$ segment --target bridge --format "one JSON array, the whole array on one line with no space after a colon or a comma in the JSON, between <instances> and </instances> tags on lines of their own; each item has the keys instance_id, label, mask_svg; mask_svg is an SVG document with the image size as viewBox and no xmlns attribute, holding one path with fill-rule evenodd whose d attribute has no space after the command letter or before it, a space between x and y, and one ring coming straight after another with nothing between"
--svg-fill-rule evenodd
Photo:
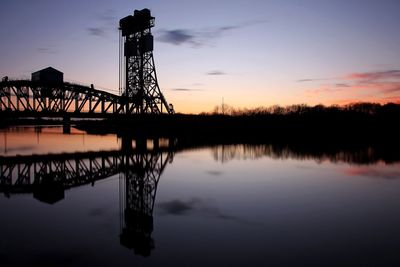
<instances>
[{"instance_id":1,"label":"bridge","mask_svg":"<svg viewBox=\"0 0 400 267\"><path fill-rule=\"evenodd\" d=\"M120 238L121 245L133 250L137 255L148 256L154 247L154 241L151 236L153 229L153 211L158 182L168 163L172 162L174 154L170 149L162 148L149 151L132 149L129 153L121 150L55 154L22 156L0 157L0 191L8 197L14 194L30 193L38 200L46 203L53 204L63 199L65 190L88 184L94 185L97 181L119 174L120 184L121 231Z\"/></svg>"},{"instance_id":2,"label":"bridge","mask_svg":"<svg viewBox=\"0 0 400 267\"><path fill-rule=\"evenodd\" d=\"M117 115L132 114L138 114L136 106L136 99L117 95L90 87L66 82L57 83L25 80L16 80L10 81L6 80L0 82L0 109L2 113L17 117L50 117L91 118L105 118ZM164 111L161 105L159 109L157 105L153 108L156 113ZM156 103L163 101L157 98Z\"/></svg>"},{"instance_id":3,"label":"bridge","mask_svg":"<svg viewBox=\"0 0 400 267\"><path fill-rule=\"evenodd\" d=\"M144 143L138 140L136 147L132 149L132 139L122 139L122 150L58 154L0 157L0 191L9 197L13 194L32 193L35 199L51 204L63 199L65 190L87 184L93 184L97 181L119 174L122 185L120 189L121 223L120 243L146 257L155 246L151 236L153 229L153 211L158 181L168 162L172 162L173 153L170 147L162 149L156 139L151 150L146 149ZM153 36L150 29L155 25L149 9L134 10L134 14L121 19L119 23L120 37L120 82L118 95L82 85L64 82L63 73L51 67L32 73L32 80L10 80L6 75L0 83L0 119L29 117L38 118L62 118L67 121L71 118L109 118L119 116L128 116L136 114L174 114L173 106L167 102L159 88L153 56Z\"/></svg>"},{"instance_id":4,"label":"bridge","mask_svg":"<svg viewBox=\"0 0 400 267\"><path fill-rule=\"evenodd\" d=\"M61 117L66 119L74 117L81 118L104 118L115 116L137 114L149 114L174 113L173 105L167 102L159 87L156 72L153 55L153 36L151 31L155 19L151 14L149 9L135 10L133 15L128 16L120 20L119 27L120 35L119 52L119 95L95 89L93 85L89 87L65 82L63 80L63 73L51 67L32 73L32 80L10 80L5 75L0 83L0 116L7 117Z\"/></svg>"}]
</instances>

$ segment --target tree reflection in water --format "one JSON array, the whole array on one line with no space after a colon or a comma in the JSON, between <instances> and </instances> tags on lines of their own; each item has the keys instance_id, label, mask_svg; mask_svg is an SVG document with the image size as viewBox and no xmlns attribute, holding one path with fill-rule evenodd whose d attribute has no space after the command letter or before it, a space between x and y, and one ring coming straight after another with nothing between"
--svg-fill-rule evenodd
<instances>
[{"instance_id":1,"label":"tree reflection in water","mask_svg":"<svg viewBox=\"0 0 400 267\"><path fill-rule=\"evenodd\" d=\"M317 162L323 162L327 161L335 163L340 162L351 164L371 164L381 162L387 163L388 164L398 162L400 161L400 155L394 150L375 146L359 147L354 147L348 148L329 146L309 145L268 144L231 144L227 145L216 145L211 148L214 160L223 163L235 159L250 159L252 160L267 157L274 159L314 160Z\"/></svg>"}]
</instances>

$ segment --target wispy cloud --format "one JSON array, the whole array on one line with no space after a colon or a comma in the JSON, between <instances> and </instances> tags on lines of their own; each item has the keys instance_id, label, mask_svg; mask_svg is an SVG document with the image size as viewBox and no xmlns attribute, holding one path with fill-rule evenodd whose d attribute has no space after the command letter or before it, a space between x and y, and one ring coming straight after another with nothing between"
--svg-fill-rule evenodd
<instances>
[{"instance_id":1,"label":"wispy cloud","mask_svg":"<svg viewBox=\"0 0 400 267\"><path fill-rule=\"evenodd\" d=\"M162 42L169 43L175 45L180 45L186 43L188 43L194 46L196 46L200 45L200 44L196 42L196 40L195 33L191 32L188 30L179 29L176 29L172 30L161 30L160 33L159 37L156 39Z\"/></svg>"},{"instance_id":2,"label":"wispy cloud","mask_svg":"<svg viewBox=\"0 0 400 267\"><path fill-rule=\"evenodd\" d=\"M320 81L331 80L328 78L306 78L297 80L295 81L301 83L306 82L315 82Z\"/></svg>"},{"instance_id":3,"label":"wispy cloud","mask_svg":"<svg viewBox=\"0 0 400 267\"><path fill-rule=\"evenodd\" d=\"M40 47L36 49L37 51L38 52L44 54L56 54L57 52L57 50L53 47L47 46L49 47Z\"/></svg>"},{"instance_id":4,"label":"wispy cloud","mask_svg":"<svg viewBox=\"0 0 400 267\"><path fill-rule=\"evenodd\" d=\"M225 33L229 32L254 25L268 22L265 20L258 20L254 21L244 22L240 24L206 28L198 30L190 29L163 29L158 31L158 35L157 40L163 42L175 45L181 45L188 44L195 48L203 46L210 43L210 41L219 38L225 34Z\"/></svg>"},{"instance_id":5,"label":"wispy cloud","mask_svg":"<svg viewBox=\"0 0 400 267\"><path fill-rule=\"evenodd\" d=\"M387 88L385 89L385 93L395 93L400 92L400 84L392 84Z\"/></svg>"},{"instance_id":6,"label":"wispy cloud","mask_svg":"<svg viewBox=\"0 0 400 267\"><path fill-rule=\"evenodd\" d=\"M201 83L193 83L192 86L202 86L205 84Z\"/></svg>"},{"instance_id":7,"label":"wispy cloud","mask_svg":"<svg viewBox=\"0 0 400 267\"><path fill-rule=\"evenodd\" d=\"M97 19L104 22L106 24L110 25L115 26L117 21L118 21L116 14L116 11L113 9L107 9L102 12L98 14L97 15Z\"/></svg>"},{"instance_id":8,"label":"wispy cloud","mask_svg":"<svg viewBox=\"0 0 400 267\"><path fill-rule=\"evenodd\" d=\"M255 21L250 21L244 22L234 25L227 25L218 27L208 28L202 31L203 36L209 38L217 38L226 33L232 31L252 26L259 24L263 24L268 22L268 20L253 20Z\"/></svg>"},{"instance_id":9,"label":"wispy cloud","mask_svg":"<svg viewBox=\"0 0 400 267\"><path fill-rule=\"evenodd\" d=\"M380 80L399 80L400 78L400 70L386 70L386 71L366 72L360 72L352 73L346 76L347 79L351 80L355 80L361 82L370 82Z\"/></svg>"},{"instance_id":10,"label":"wispy cloud","mask_svg":"<svg viewBox=\"0 0 400 267\"><path fill-rule=\"evenodd\" d=\"M205 74L209 75L214 76L222 75L226 75L226 73L222 71L218 70L212 70L214 71L210 71Z\"/></svg>"},{"instance_id":11,"label":"wispy cloud","mask_svg":"<svg viewBox=\"0 0 400 267\"><path fill-rule=\"evenodd\" d=\"M400 96L393 96L389 97L375 97L363 98L361 97L345 98L334 101L333 105L334 104L339 105L347 105L362 102L370 102L383 104L390 103L400 104Z\"/></svg>"},{"instance_id":12,"label":"wispy cloud","mask_svg":"<svg viewBox=\"0 0 400 267\"><path fill-rule=\"evenodd\" d=\"M311 82L316 80L317 79L312 79L306 78L308 79L301 79L295 81L297 82Z\"/></svg>"},{"instance_id":13,"label":"wispy cloud","mask_svg":"<svg viewBox=\"0 0 400 267\"><path fill-rule=\"evenodd\" d=\"M110 36L112 36L111 32L115 31L117 24L116 24L118 20L115 14L115 11L111 9L107 9L95 15L95 20L94 24L96 24L95 26L87 27L86 30L90 35L97 37L110 38Z\"/></svg>"},{"instance_id":14,"label":"wispy cloud","mask_svg":"<svg viewBox=\"0 0 400 267\"><path fill-rule=\"evenodd\" d=\"M328 85L323 85L318 88L308 89L306 92L309 94L314 95L318 95L326 93L332 93L339 92L343 91L343 88L339 87L332 86Z\"/></svg>"},{"instance_id":15,"label":"wispy cloud","mask_svg":"<svg viewBox=\"0 0 400 267\"><path fill-rule=\"evenodd\" d=\"M102 27L89 27L91 28L87 28L88 33L93 36L103 37L106 36L106 32L104 28Z\"/></svg>"},{"instance_id":16,"label":"wispy cloud","mask_svg":"<svg viewBox=\"0 0 400 267\"><path fill-rule=\"evenodd\" d=\"M172 88L168 90L175 91L187 92L192 91L201 91L203 90L196 88L198 89L188 88Z\"/></svg>"},{"instance_id":17,"label":"wispy cloud","mask_svg":"<svg viewBox=\"0 0 400 267\"><path fill-rule=\"evenodd\" d=\"M392 102L398 103L400 96L400 70L394 69L389 69L389 70L369 72L355 72L347 74L337 78L333 79L331 83L325 83L313 88L309 88L305 90L306 95L311 97L316 96L320 96L324 94L330 94L330 97L334 96L340 99L340 96L343 96L341 100L336 101L335 104L345 104L363 101L382 103L381 104ZM304 79L299 81L315 81L319 79Z\"/></svg>"},{"instance_id":18,"label":"wispy cloud","mask_svg":"<svg viewBox=\"0 0 400 267\"><path fill-rule=\"evenodd\" d=\"M346 83L336 83L335 86L338 87L350 87L350 85Z\"/></svg>"}]
</instances>

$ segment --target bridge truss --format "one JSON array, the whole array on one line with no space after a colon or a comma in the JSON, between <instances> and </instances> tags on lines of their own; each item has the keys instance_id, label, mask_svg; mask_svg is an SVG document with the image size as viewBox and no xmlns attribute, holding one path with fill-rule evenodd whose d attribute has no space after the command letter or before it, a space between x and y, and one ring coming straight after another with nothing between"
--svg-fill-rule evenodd
<instances>
[{"instance_id":1,"label":"bridge truss","mask_svg":"<svg viewBox=\"0 0 400 267\"><path fill-rule=\"evenodd\" d=\"M136 104L133 99L125 96L120 96L86 86L68 83L43 83L27 80L16 80L12 81L0 81L0 110L3 112L10 112L13 114L24 117L32 116L43 117L61 117L65 116L74 117L104 117L123 114L132 114L136 113Z\"/></svg>"}]
</instances>

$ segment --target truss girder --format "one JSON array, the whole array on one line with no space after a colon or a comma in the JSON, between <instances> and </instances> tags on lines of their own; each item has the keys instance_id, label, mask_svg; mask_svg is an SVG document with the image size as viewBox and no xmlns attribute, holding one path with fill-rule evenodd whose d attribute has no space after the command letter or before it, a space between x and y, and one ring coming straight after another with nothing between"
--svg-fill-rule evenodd
<instances>
[{"instance_id":1,"label":"truss girder","mask_svg":"<svg viewBox=\"0 0 400 267\"><path fill-rule=\"evenodd\" d=\"M102 115L117 114L131 114L135 108L136 104L134 99L124 96L120 96L85 86L67 83L57 84L47 84L35 82L28 80L18 80L16 81L4 81L0 82L0 110L23 113L26 112L34 113L38 116L56 115L57 114L63 115L67 114L72 117L75 115L94 114Z\"/></svg>"}]
</instances>

